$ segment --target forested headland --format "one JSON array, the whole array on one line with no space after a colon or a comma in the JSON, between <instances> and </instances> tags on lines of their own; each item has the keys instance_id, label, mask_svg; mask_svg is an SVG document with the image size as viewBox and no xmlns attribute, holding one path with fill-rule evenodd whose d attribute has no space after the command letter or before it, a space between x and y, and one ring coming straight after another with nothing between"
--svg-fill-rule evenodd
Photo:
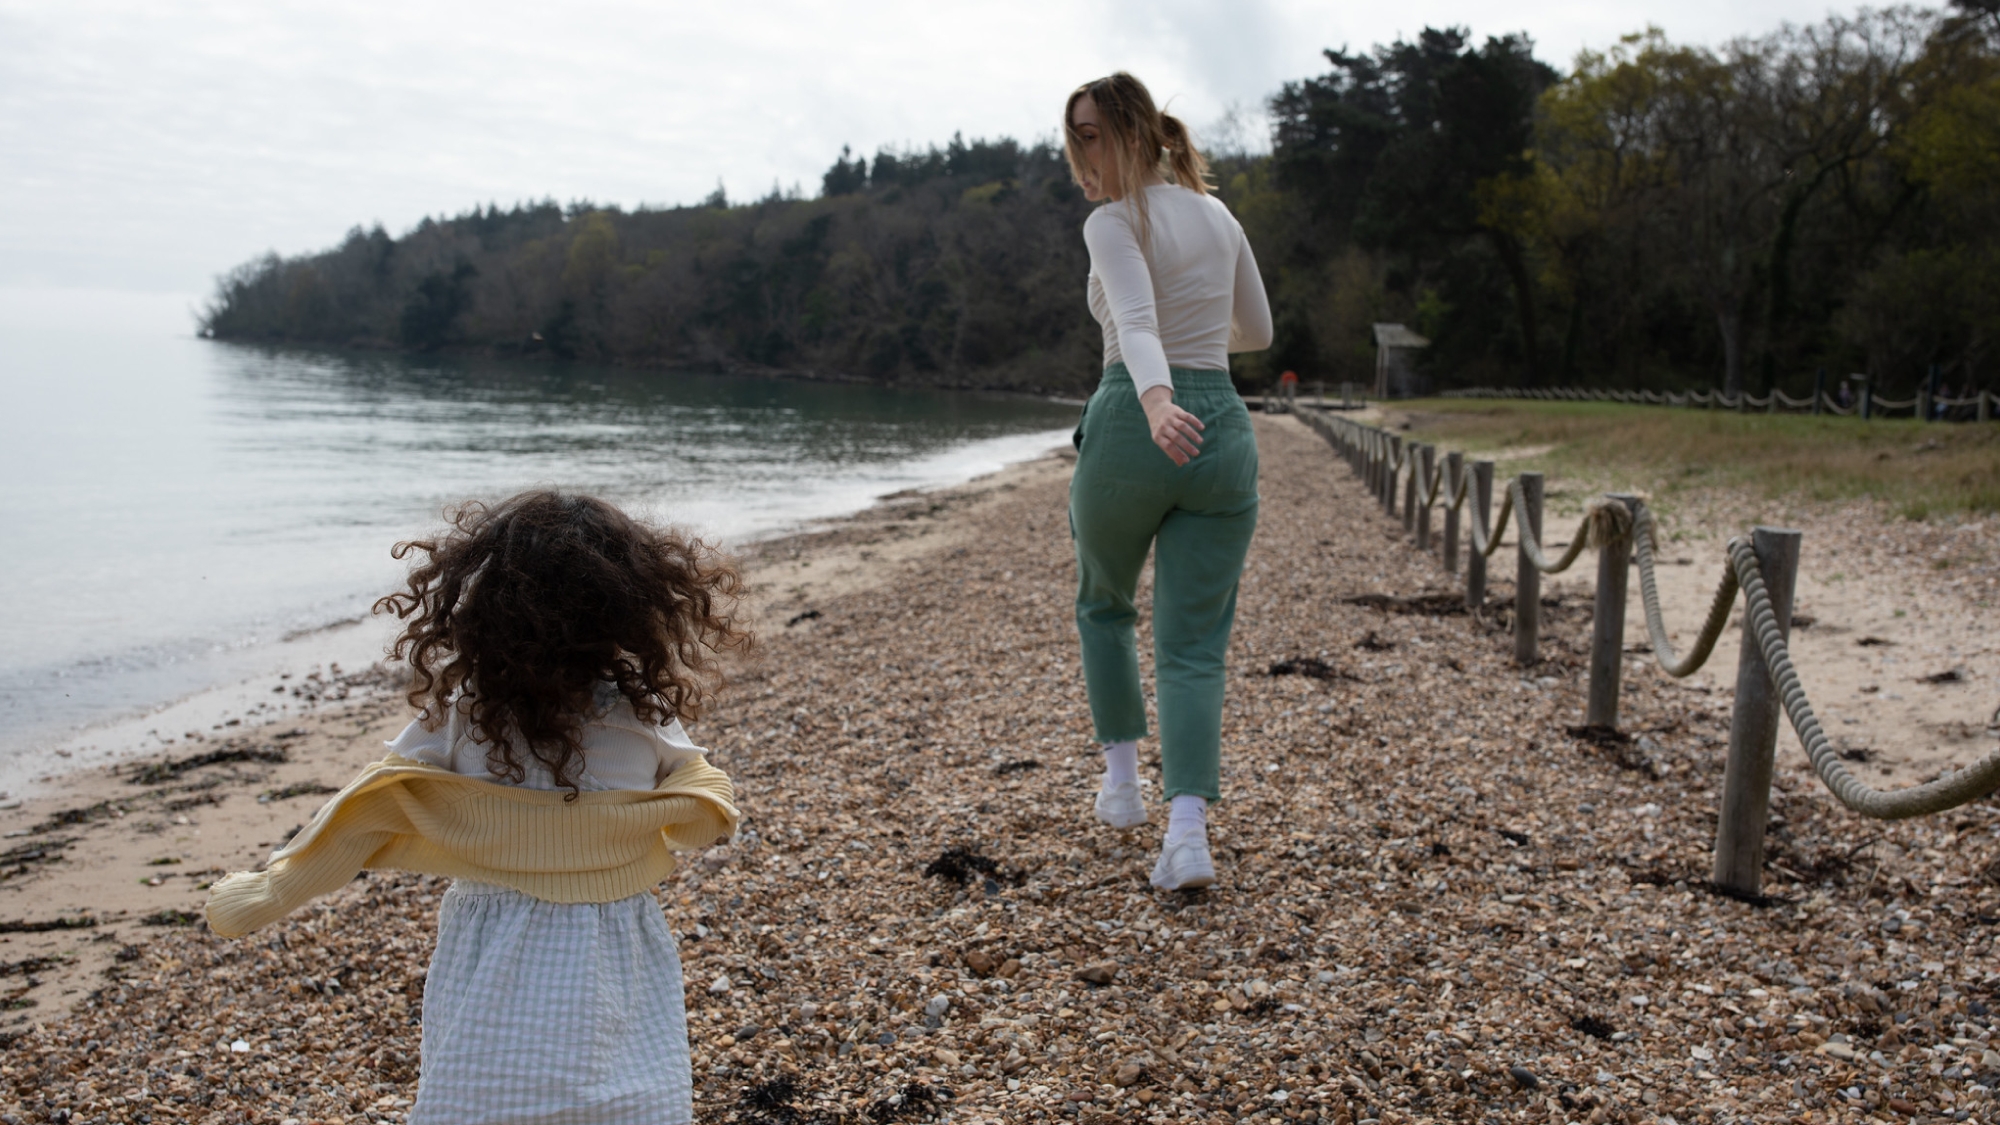
<instances>
[{"instance_id":1,"label":"forested headland","mask_svg":"<svg viewBox=\"0 0 2000 1125\"><path fill-rule=\"evenodd\" d=\"M1373 322L1402 321L1434 340L1423 360L1436 385L1567 385L1805 392L1817 371L1868 373L1887 394L1914 386L1936 364L1949 385L1993 388L2000 308L2000 0L1955 0L1951 9L1871 9L1703 49L1647 31L1557 68L1535 57L1528 39L1439 29L1363 53L1327 50L1328 71L1287 84L1272 96L1269 153L1213 152L1218 191L1245 225L1271 293L1279 333L1271 351L1238 358L1237 377L1247 390L1290 368L1309 381L1370 380ZM1094 384L1100 336L1084 307L1083 201L1054 143L955 139L943 147L838 156L813 199L786 195L634 210L547 201L426 220L401 237L359 228L324 253L255 259L222 277L201 328L219 339L540 355L620 363L932 385L1077 392Z\"/></svg>"}]
</instances>

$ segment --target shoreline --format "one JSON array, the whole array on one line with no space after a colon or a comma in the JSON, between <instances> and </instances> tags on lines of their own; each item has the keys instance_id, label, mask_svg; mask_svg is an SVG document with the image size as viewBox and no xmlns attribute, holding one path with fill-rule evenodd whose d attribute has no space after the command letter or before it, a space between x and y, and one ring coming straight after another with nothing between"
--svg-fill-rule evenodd
<instances>
[{"instance_id":1,"label":"shoreline","mask_svg":"<svg viewBox=\"0 0 2000 1125\"><path fill-rule=\"evenodd\" d=\"M408 348L387 340L354 338L342 343L218 336L195 330L186 339L244 347L370 355L428 356L553 364L586 362L626 370L692 375L712 375L835 385L934 390L1000 395L1062 402L1083 401L1069 396L1081 394L1087 398L1099 375L1094 369L1076 383L1044 387L967 382L918 382L887 380L818 369L772 368L734 362L693 364L676 361L615 356L584 361L538 350L447 346L429 350Z\"/></svg>"},{"instance_id":2,"label":"shoreline","mask_svg":"<svg viewBox=\"0 0 2000 1125\"><path fill-rule=\"evenodd\" d=\"M391 668L379 660L253 677L87 732L54 751L63 767L0 802L0 994L19 1014L0 1017L0 1036L66 1014L131 943L197 918L208 880L256 865L328 795L383 752L382 744L412 718ZM746 572L745 615L759 634L787 629L786 622L818 605L875 588L888 580L893 565L962 545L968 514L1017 489L1066 470L1067 460L1053 451L953 485L881 496L870 507L740 545L730 553ZM182 732L142 747L82 750L79 745L113 728L145 740L144 728ZM229 707L268 700L276 688L296 710L263 712L254 725ZM353 628L390 637L390 625L370 620Z\"/></svg>"},{"instance_id":3,"label":"shoreline","mask_svg":"<svg viewBox=\"0 0 2000 1125\"><path fill-rule=\"evenodd\" d=\"M365 613L355 617L344 612L338 619L257 642L219 656L207 685L154 702L113 709L79 722L43 722L16 736L0 760L0 803L44 793L55 775L173 750L189 741L189 734L291 722L294 681L314 674L338 676L340 669L364 668L379 661L394 632L393 624ZM1045 456L1060 431L1053 430L972 441L942 453L912 458L907 464L911 473L927 482L915 486L918 491L946 491ZM765 549L760 544L815 538L822 528L854 519L911 489L883 496L859 486L851 492L829 497L835 514L788 518L768 528L747 532L741 542L713 537L727 553L756 555Z\"/></svg>"}]
</instances>

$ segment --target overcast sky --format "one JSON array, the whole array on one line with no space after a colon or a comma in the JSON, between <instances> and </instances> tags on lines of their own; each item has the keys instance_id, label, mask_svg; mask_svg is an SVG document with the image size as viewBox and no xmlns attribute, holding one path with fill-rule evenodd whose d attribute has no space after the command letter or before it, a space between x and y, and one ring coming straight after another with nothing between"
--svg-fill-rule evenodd
<instances>
[{"instance_id":1,"label":"overcast sky","mask_svg":"<svg viewBox=\"0 0 2000 1125\"><path fill-rule=\"evenodd\" d=\"M884 145L940 143L952 136L1049 136L1069 88L1120 66L1134 71L1200 131L1239 106L1261 126L1261 101L1285 81L1324 71L1323 47L1365 47L1434 25L1468 25L1476 35L1528 31L1545 61L1566 69L1579 48L1604 46L1650 22L1678 40L1712 44L1828 13L1813 0L1521 0L1330 4L1285 0L950 3L945 0L820 3L538 2L82 0L0 0L0 301L20 311L54 290L118 290L185 302L207 294L216 274L269 248L288 255L326 247L357 222L403 231L423 216L547 196L634 205L696 202L722 181L737 200L796 184L810 194L843 142L866 154Z\"/></svg>"}]
</instances>

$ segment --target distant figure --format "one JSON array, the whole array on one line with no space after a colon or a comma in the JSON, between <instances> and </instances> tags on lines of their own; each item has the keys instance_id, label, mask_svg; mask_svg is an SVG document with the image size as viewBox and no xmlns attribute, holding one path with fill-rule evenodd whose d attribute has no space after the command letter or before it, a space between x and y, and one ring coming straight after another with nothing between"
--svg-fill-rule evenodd
<instances>
[{"instance_id":1,"label":"distant figure","mask_svg":"<svg viewBox=\"0 0 2000 1125\"><path fill-rule=\"evenodd\" d=\"M1844 379L1839 386L1839 403L1842 409L1851 409L1853 405L1853 399L1852 384Z\"/></svg>"},{"instance_id":2,"label":"distant figure","mask_svg":"<svg viewBox=\"0 0 2000 1125\"><path fill-rule=\"evenodd\" d=\"M1948 413L1947 403L1954 397L1950 385L1940 382L1932 405L1933 417L1940 420L1944 419Z\"/></svg>"},{"instance_id":3,"label":"distant figure","mask_svg":"<svg viewBox=\"0 0 2000 1125\"><path fill-rule=\"evenodd\" d=\"M1216 877L1206 834L1206 805L1219 797L1220 731L1226 657L1240 575L1258 516L1257 451L1250 419L1228 373L1228 353L1267 348L1273 339L1271 315L1254 256L1239 224L1207 187L1207 166L1182 122L1160 112L1142 82L1122 71L1079 87L1067 100L1064 121L1065 153L1073 176L1091 202L1108 201L1086 220L1089 307L1103 329L1104 373L1077 429L1078 459L1071 486L1070 510L1079 574L1076 616L1096 737L1104 744L1105 770L1095 804L1097 818L1121 829L1146 823L1148 810L1140 794L1136 742L1149 733L1135 645L1135 590L1149 548L1155 551L1153 630L1164 788L1170 807L1165 839L1150 881L1165 890L1207 887Z\"/></svg>"},{"instance_id":4,"label":"distant figure","mask_svg":"<svg viewBox=\"0 0 2000 1125\"><path fill-rule=\"evenodd\" d=\"M682 968L654 889L675 867L671 850L707 847L739 821L728 778L708 764L679 721L698 716L717 685L712 651L748 643L727 613L741 580L698 542L646 526L593 497L542 491L521 494L495 507L464 506L442 538L398 544L395 557L421 552L406 590L375 605L409 622L392 649L414 672L409 701L422 712L389 746L390 753L344 789L259 872L233 874L214 885L206 912L219 935L239 936L347 883L364 865L454 876L439 908L439 936L424 987L419 1083L409 1125L494 1125L557 1121L589 1125L666 1125L694 1120Z\"/></svg>"}]
</instances>

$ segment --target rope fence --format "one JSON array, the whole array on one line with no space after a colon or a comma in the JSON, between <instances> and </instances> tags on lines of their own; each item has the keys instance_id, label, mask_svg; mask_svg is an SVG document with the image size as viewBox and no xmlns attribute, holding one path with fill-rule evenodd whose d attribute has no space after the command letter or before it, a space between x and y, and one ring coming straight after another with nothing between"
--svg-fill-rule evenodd
<instances>
[{"instance_id":1,"label":"rope fence","mask_svg":"<svg viewBox=\"0 0 2000 1125\"><path fill-rule=\"evenodd\" d=\"M1656 522L1642 498L1614 493L1591 499L1559 555L1543 531L1543 475L1526 471L1505 484L1494 513L1494 463L1449 452L1352 419L1302 411L1297 415L1342 456L1388 514L1400 518L1421 552L1439 554L1445 570L1457 577L1463 541L1466 607L1485 613L1488 561L1501 549L1511 516L1516 557L1514 657L1523 668L1539 661L1540 575L1566 572L1590 549L1599 555L1585 725L1614 730L1618 722L1629 570L1638 570L1650 653L1661 670L1682 679L1706 665L1742 595L1743 635L1718 824L1713 883L1724 892L1754 898L1760 894L1770 787L1779 721L1789 720L1822 783L1845 807L1873 819L1904 819L1952 809L2000 790L2000 751L1925 784L1889 791L1874 789L1848 771L1818 721L1789 651L1788 640L1801 534L1759 526L1751 536L1730 539L1708 614L1684 653L1674 644L1661 611L1656 570ZM1433 548L1432 510L1444 511L1443 543Z\"/></svg>"},{"instance_id":2,"label":"rope fence","mask_svg":"<svg viewBox=\"0 0 2000 1125\"><path fill-rule=\"evenodd\" d=\"M1469 388L1440 392L1445 398L1512 399L1547 401L1587 401L1776 413L1783 412L1856 416L1866 420L1892 412L1924 420L1993 421L2000 410L2000 395L1983 390L1965 397L1938 397L1922 388L1912 398L1897 400L1876 395L1868 381L1859 381L1860 390L1855 402L1844 404L1824 389L1823 376L1809 395L1798 399L1776 389L1764 396L1742 393L1732 395L1719 391L1660 392L1612 390L1596 388Z\"/></svg>"}]
</instances>

